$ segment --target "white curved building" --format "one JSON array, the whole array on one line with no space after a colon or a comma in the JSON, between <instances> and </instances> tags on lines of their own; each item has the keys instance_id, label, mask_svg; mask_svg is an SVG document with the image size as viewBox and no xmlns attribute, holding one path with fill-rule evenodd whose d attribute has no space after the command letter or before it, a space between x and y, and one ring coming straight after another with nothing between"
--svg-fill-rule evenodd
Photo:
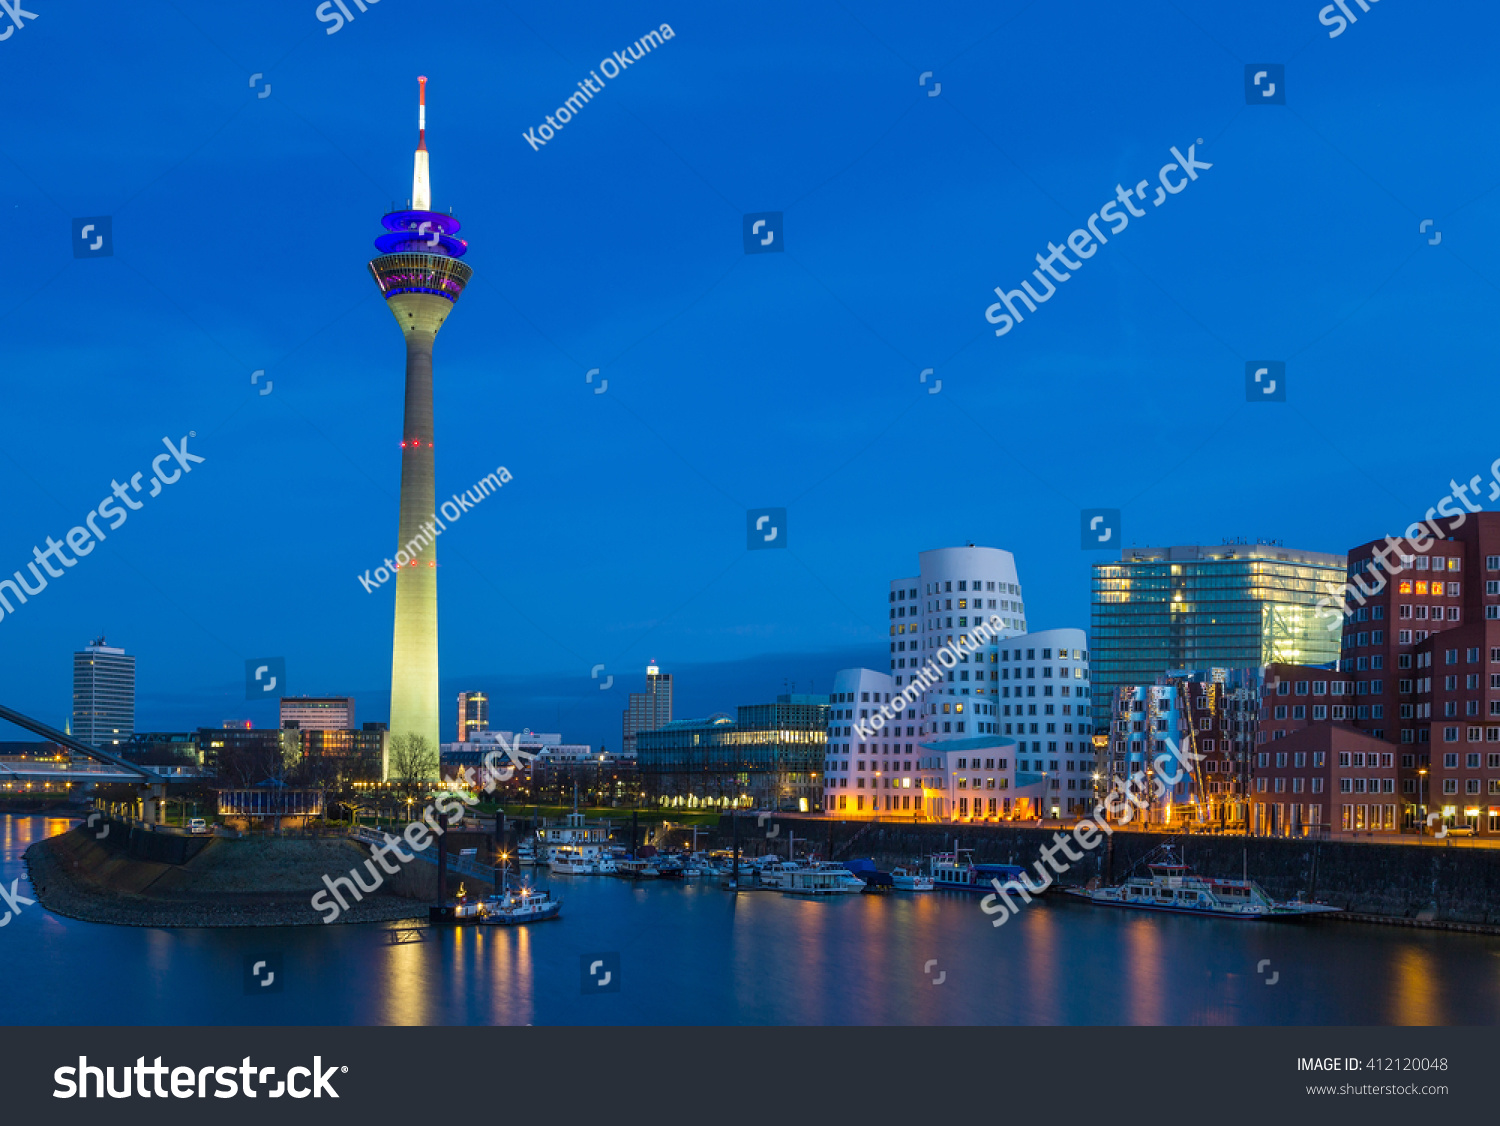
<instances>
[{"instance_id":1,"label":"white curved building","mask_svg":"<svg viewBox=\"0 0 1500 1126\"><path fill-rule=\"evenodd\" d=\"M890 671L844 669L835 674L826 764L825 808L828 812L950 820L1079 815L1092 805L1093 750L1087 636L1083 629L1067 628L1026 633L1026 613L1013 555L1005 550L969 546L922 552L917 577L895 580L890 587ZM1000 618L999 634L980 652L958 654L957 659L904 715L862 740L853 721L870 718L945 646L957 646L982 620Z\"/></svg>"}]
</instances>

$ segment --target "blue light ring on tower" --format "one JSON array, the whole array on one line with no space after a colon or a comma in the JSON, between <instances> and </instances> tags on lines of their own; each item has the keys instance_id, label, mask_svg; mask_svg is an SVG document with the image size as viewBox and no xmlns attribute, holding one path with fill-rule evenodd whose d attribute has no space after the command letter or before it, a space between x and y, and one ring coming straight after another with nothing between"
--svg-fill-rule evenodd
<instances>
[{"instance_id":1,"label":"blue light ring on tower","mask_svg":"<svg viewBox=\"0 0 1500 1126\"><path fill-rule=\"evenodd\" d=\"M472 268L454 258L436 254L403 252L384 255L369 262L370 270L386 298L401 293L429 293L456 302L473 273Z\"/></svg>"},{"instance_id":2,"label":"blue light ring on tower","mask_svg":"<svg viewBox=\"0 0 1500 1126\"><path fill-rule=\"evenodd\" d=\"M375 241L375 246L384 254L405 252L443 255L455 258L461 257L467 250L467 242L433 231L425 234L403 231L380 236Z\"/></svg>"},{"instance_id":3,"label":"blue light ring on tower","mask_svg":"<svg viewBox=\"0 0 1500 1126\"><path fill-rule=\"evenodd\" d=\"M456 234L461 228L460 222L450 214L421 210L404 210L388 213L382 217L382 225L389 231L418 231L424 222L429 224L428 230L435 230L448 235Z\"/></svg>"}]
</instances>

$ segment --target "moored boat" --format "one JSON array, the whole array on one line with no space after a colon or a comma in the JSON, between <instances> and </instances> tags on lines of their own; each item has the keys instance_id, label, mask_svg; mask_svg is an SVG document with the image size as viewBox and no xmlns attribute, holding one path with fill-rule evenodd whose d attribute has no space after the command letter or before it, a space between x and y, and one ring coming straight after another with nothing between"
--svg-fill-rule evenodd
<instances>
[{"instance_id":1,"label":"moored boat","mask_svg":"<svg viewBox=\"0 0 1500 1126\"><path fill-rule=\"evenodd\" d=\"M930 858L928 878L936 888L981 892L993 892L992 880L999 880L1002 884L1019 879L1026 870L1018 865L991 863L975 863L972 858L972 850L955 848L952 852L936 853Z\"/></svg>"},{"instance_id":2,"label":"moored boat","mask_svg":"<svg viewBox=\"0 0 1500 1126\"><path fill-rule=\"evenodd\" d=\"M553 919L560 915L562 900L552 896L548 889L535 889L526 883L515 889L509 886L509 868L504 868L502 875L502 885L497 894L476 905L479 909L476 921L482 924L503 926L516 925Z\"/></svg>"},{"instance_id":3,"label":"moored boat","mask_svg":"<svg viewBox=\"0 0 1500 1126\"><path fill-rule=\"evenodd\" d=\"M934 889L934 880L919 872L908 873L904 868L897 867L891 870L890 874L893 885L897 890L916 891L930 891Z\"/></svg>"},{"instance_id":4,"label":"moored boat","mask_svg":"<svg viewBox=\"0 0 1500 1126\"><path fill-rule=\"evenodd\" d=\"M1122 884L1109 887L1063 889L1068 894L1098 905L1248 920L1282 920L1303 918L1340 911L1338 907L1301 901L1277 901L1251 879L1220 879L1199 875L1175 856L1169 844L1152 854L1160 858L1146 863L1148 875L1131 877Z\"/></svg>"},{"instance_id":5,"label":"moored boat","mask_svg":"<svg viewBox=\"0 0 1500 1126\"><path fill-rule=\"evenodd\" d=\"M584 854L583 850L575 846L559 845L553 848L550 863L553 872L557 873L579 875L593 874L599 871L596 859Z\"/></svg>"},{"instance_id":6,"label":"moored boat","mask_svg":"<svg viewBox=\"0 0 1500 1126\"><path fill-rule=\"evenodd\" d=\"M862 893L865 889L865 882L842 866L829 863L806 865L790 862L782 862L761 868L759 886L789 894L817 896Z\"/></svg>"}]
</instances>

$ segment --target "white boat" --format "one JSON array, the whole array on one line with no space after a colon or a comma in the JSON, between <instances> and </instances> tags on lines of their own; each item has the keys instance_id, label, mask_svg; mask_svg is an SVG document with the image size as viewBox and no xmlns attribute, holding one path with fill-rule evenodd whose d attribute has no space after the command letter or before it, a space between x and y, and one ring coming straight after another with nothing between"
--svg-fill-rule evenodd
<instances>
[{"instance_id":1,"label":"white boat","mask_svg":"<svg viewBox=\"0 0 1500 1126\"><path fill-rule=\"evenodd\" d=\"M918 872L909 873L903 868L898 867L891 870L890 874L895 888L899 890L916 891L932 891L935 885L931 878Z\"/></svg>"},{"instance_id":2,"label":"white boat","mask_svg":"<svg viewBox=\"0 0 1500 1126\"><path fill-rule=\"evenodd\" d=\"M760 872L760 886L790 894L819 896L862 893L865 889L865 883L842 866L826 863L807 865L784 861L763 867Z\"/></svg>"},{"instance_id":3,"label":"white boat","mask_svg":"<svg viewBox=\"0 0 1500 1126\"><path fill-rule=\"evenodd\" d=\"M1149 875L1129 878L1121 885L1097 888L1064 888L1065 893L1099 905L1249 920L1275 920L1301 918L1340 911L1337 907L1300 901L1277 901L1252 880L1218 879L1195 875L1190 867L1176 858L1170 845L1164 845L1154 855L1160 858L1147 864Z\"/></svg>"},{"instance_id":4,"label":"white boat","mask_svg":"<svg viewBox=\"0 0 1500 1126\"><path fill-rule=\"evenodd\" d=\"M612 875L617 873L617 862L612 856L604 855L599 858L596 863L596 871L601 874Z\"/></svg>"},{"instance_id":5,"label":"white boat","mask_svg":"<svg viewBox=\"0 0 1500 1126\"><path fill-rule=\"evenodd\" d=\"M560 845L553 848L550 860L550 868L556 873L581 875L594 874L599 870L595 858L585 855L581 849L573 846Z\"/></svg>"},{"instance_id":6,"label":"white boat","mask_svg":"<svg viewBox=\"0 0 1500 1126\"><path fill-rule=\"evenodd\" d=\"M517 849L517 856L518 864L523 867L534 867L537 863L535 846L530 840L520 844Z\"/></svg>"}]
</instances>

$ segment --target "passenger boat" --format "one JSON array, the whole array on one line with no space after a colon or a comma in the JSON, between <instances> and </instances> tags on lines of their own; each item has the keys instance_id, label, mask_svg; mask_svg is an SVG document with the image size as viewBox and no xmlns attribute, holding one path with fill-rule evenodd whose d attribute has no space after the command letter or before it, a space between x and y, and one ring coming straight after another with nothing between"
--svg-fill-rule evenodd
<instances>
[{"instance_id":1,"label":"passenger boat","mask_svg":"<svg viewBox=\"0 0 1500 1126\"><path fill-rule=\"evenodd\" d=\"M826 863L807 866L784 861L762 868L760 874L760 886L790 894L820 896L859 893L865 891L865 882L840 865Z\"/></svg>"},{"instance_id":2,"label":"passenger boat","mask_svg":"<svg viewBox=\"0 0 1500 1126\"><path fill-rule=\"evenodd\" d=\"M574 812L565 816L561 825L545 825L538 830L540 858L544 863L554 863L559 851L568 850L592 862L609 851L608 835L610 830L606 824L588 824L581 813Z\"/></svg>"},{"instance_id":3,"label":"passenger boat","mask_svg":"<svg viewBox=\"0 0 1500 1126\"><path fill-rule=\"evenodd\" d=\"M1176 858L1168 844L1151 855L1161 858L1146 864L1149 875L1128 878L1124 884L1110 887L1062 889L1068 894L1099 905L1239 919L1286 920L1336 912L1342 908L1300 901L1276 901L1255 882L1247 879L1218 879L1194 874L1189 866Z\"/></svg>"},{"instance_id":4,"label":"passenger boat","mask_svg":"<svg viewBox=\"0 0 1500 1126\"><path fill-rule=\"evenodd\" d=\"M930 891L934 889L934 881L929 877L918 872L909 873L903 868L898 867L891 870L890 874L894 887L899 890L914 891Z\"/></svg>"},{"instance_id":5,"label":"passenger boat","mask_svg":"<svg viewBox=\"0 0 1500 1126\"><path fill-rule=\"evenodd\" d=\"M559 845L552 849L550 864L553 872L565 874L594 874L599 870L595 858L585 855L582 849L575 846Z\"/></svg>"},{"instance_id":6,"label":"passenger boat","mask_svg":"<svg viewBox=\"0 0 1500 1126\"><path fill-rule=\"evenodd\" d=\"M972 850L956 848L951 852L933 854L929 862L929 878L933 887L978 892L993 892L991 880L998 879L1003 883L1018 879L1026 869L1013 864L973 863Z\"/></svg>"}]
</instances>

